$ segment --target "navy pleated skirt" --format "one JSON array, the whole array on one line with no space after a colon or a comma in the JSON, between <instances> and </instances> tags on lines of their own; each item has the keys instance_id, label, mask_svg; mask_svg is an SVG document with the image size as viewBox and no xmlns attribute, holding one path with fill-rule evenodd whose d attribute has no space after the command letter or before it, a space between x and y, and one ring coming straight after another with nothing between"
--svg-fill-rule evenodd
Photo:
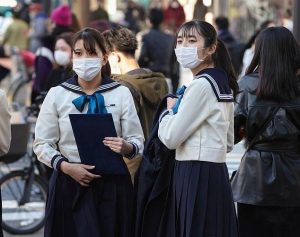
<instances>
[{"instance_id":1,"label":"navy pleated skirt","mask_svg":"<svg viewBox=\"0 0 300 237\"><path fill-rule=\"evenodd\" d=\"M46 208L45 237L131 237L131 230L133 199L133 189L129 173L121 176L104 176L92 182L89 187L83 187L70 177L60 172L54 171L50 181L49 191Z\"/></svg>"},{"instance_id":2,"label":"navy pleated skirt","mask_svg":"<svg viewBox=\"0 0 300 237\"><path fill-rule=\"evenodd\" d=\"M238 236L238 231L236 214L229 180L227 167L225 163L217 163L198 161L176 161L174 169L170 201L168 209L166 230L165 237L234 237Z\"/></svg>"}]
</instances>

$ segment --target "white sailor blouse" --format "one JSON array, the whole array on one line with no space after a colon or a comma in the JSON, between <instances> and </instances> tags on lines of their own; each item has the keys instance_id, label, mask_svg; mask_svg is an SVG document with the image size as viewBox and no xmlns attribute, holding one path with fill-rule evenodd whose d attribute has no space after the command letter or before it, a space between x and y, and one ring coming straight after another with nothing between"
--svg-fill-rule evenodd
<instances>
[{"instance_id":1,"label":"white sailor blouse","mask_svg":"<svg viewBox=\"0 0 300 237\"><path fill-rule=\"evenodd\" d=\"M80 162L80 159L73 132L69 118L69 114L87 113L90 107L87 103L82 104L82 108L78 108L74 102L80 98L80 96L85 95L78 83L77 77L73 77L64 83L56 87L50 89L42 105L37 121L35 129L35 138L33 148L39 160L49 166L57 169L60 163L64 160L71 162ZM138 154L142 154L144 139L142 128L137 114L132 96L128 88L113 81L108 78L104 77L102 85L98 87L96 92L93 94L101 97L107 112L112 114L113 119L117 134L117 136L121 137L134 146L133 153L129 158L133 158Z\"/></svg>"},{"instance_id":2,"label":"white sailor blouse","mask_svg":"<svg viewBox=\"0 0 300 237\"><path fill-rule=\"evenodd\" d=\"M180 161L193 160L221 163L225 162L226 157L226 153L232 150L234 143L234 129L233 96L229 84L229 80L224 70L215 68L209 68L203 70L199 73L185 90L181 91L181 95L178 100L173 109L162 114L162 118L159 125L158 135L161 141L170 149L176 149L176 154L175 159Z\"/></svg>"}]
</instances>

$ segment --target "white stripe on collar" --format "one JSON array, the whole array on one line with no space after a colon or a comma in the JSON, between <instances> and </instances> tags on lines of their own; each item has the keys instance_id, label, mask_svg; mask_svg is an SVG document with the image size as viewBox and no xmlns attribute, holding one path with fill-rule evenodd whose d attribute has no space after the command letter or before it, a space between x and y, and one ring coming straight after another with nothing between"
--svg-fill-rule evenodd
<instances>
[{"instance_id":1,"label":"white stripe on collar","mask_svg":"<svg viewBox=\"0 0 300 237\"><path fill-rule=\"evenodd\" d=\"M100 91L100 92L104 90L110 89L111 88L115 88L116 86L120 86L121 84L117 82L113 82L111 83L105 84L98 87L97 87L96 91ZM62 83L62 86L69 88L73 90L75 90L79 92L83 92L82 88L79 86L71 84L67 82L63 82L65 83Z\"/></svg>"},{"instance_id":2,"label":"white stripe on collar","mask_svg":"<svg viewBox=\"0 0 300 237\"><path fill-rule=\"evenodd\" d=\"M214 88L215 88L217 95L218 98L226 100L233 100L234 98L233 99L233 95L232 93L228 94L222 94L220 91L219 87L217 83L214 79L213 77L212 77L208 74L201 74L197 76L196 75L195 79L199 79L199 78L203 77L210 81Z\"/></svg>"}]
</instances>

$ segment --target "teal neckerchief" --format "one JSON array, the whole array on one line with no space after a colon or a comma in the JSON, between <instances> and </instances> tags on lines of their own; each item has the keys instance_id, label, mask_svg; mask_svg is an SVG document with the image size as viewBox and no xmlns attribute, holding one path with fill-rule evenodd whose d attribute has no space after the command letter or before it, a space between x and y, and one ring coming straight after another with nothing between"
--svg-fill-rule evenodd
<instances>
[{"instance_id":1,"label":"teal neckerchief","mask_svg":"<svg viewBox=\"0 0 300 237\"><path fill-rule=\"evenodd\" d=\"M183 86L179 88L178 89L176 92L177 96L179 96L178 99L175 104L173 108L172 107L173 113L174 114L176 114L178 111L179 106L183 97L183 95L187 87L185 86Z\"/></svg>"},{"instance_id":2,"label":"teal neckerchief","mask_svg":"<svg viewBox=\"0 0 300 237\"><path fill-rule=\"evenodd\" d=\"M104 114L107 113L105 106L104 98L102 94L98 92L93 93L95 94L89 95L82 95L79 97L73 100L72 103L75 105L76 109L80 111L81 112L83 111L86 103L88 102L88 109L87 114L91 114L96 113Z\"/></svg>"}]
</instances>

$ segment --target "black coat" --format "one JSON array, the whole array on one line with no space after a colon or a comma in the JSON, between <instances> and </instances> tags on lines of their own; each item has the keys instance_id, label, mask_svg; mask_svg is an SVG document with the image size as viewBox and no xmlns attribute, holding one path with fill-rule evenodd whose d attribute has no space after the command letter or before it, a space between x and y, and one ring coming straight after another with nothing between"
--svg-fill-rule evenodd
<instances>
[{"instance_id":1,"label":"black coat","mask_svg":"<svg viewBox=\"0 0 300 237\"><path fill-rule=\"evenodd\" d=\"M263 206L274 206L291 207L300 206L300 96L293 100L280 104L280 108L272 118L251 149L245 153L238 170L232 181L232 185L233 195L236 202L247 204ZM277 107L278 103L274 101L259 100L256 96L256 89L259 82L258 74L244 76L239 82L239 86L242 93L238 95L235 110L235 130L236 142L240 141L240 131L243 126L245 128L246 144L251 141L275 108Z\"/></svg>"},{"instance_id":2,"label":"black coat","mask_svg":"<svg viewBox=\"0 0 300 237\"><path fill-rule=\"evenodd\" d=\"M136 176L135 183L136 202L135 223L135 237L158 237L164 235L160 235L164 226L164 217L165 209L168 199L168 191L170 186L175 158L175 150L170 150L162 144L158 137L159 119L161 112L165 110L167 103L165 97L160 104L154 119L154 125L149 138L146 143L141 164Z\"/></svg>"}]
</instances>

